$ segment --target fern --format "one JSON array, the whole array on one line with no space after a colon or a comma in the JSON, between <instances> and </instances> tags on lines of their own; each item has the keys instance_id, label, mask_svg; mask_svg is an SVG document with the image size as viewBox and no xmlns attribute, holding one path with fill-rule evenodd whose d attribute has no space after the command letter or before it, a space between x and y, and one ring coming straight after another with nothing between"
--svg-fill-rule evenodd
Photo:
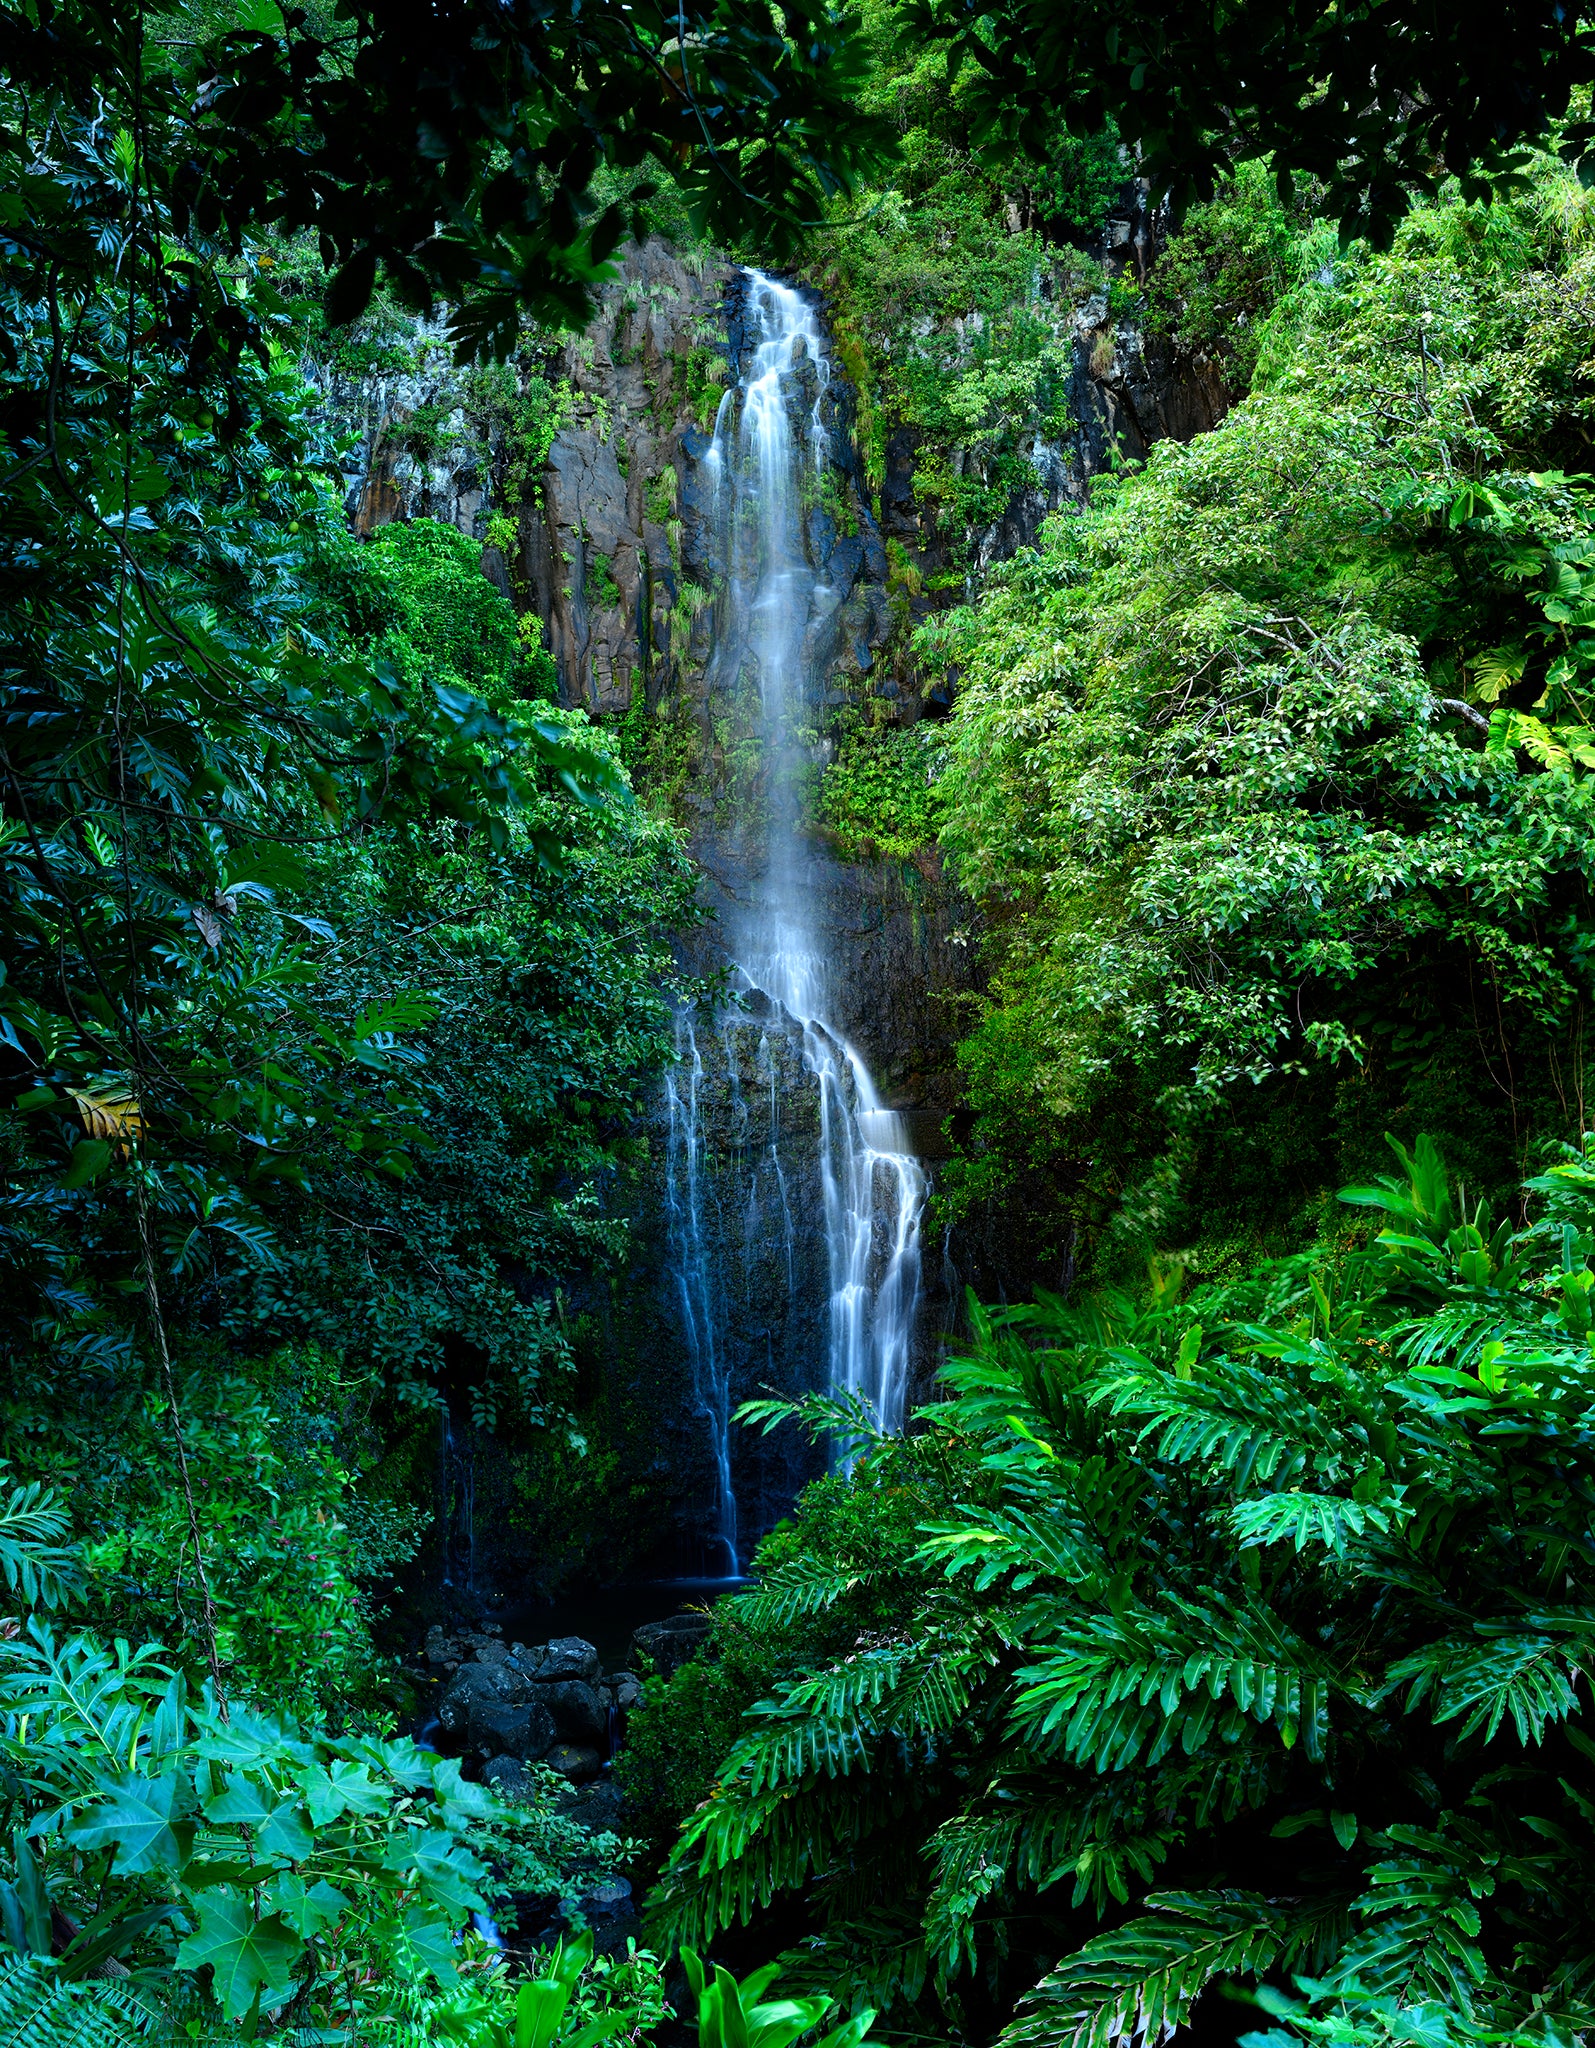
<instances>
[{"instance_id":1,"label":"fern","mask_svg":"<svg viewBox=\"0 0 1595 2048\"><path fill-rule=\"evenodd\" d=\"M1355 2042L1370 1999L1396 2017L1379 2041L1403 2039L1401 2015L1423 2007L1513 2042L1538 2011L1569 2035L1590 2028L1595 2000L1595 1734L1586 1733L1595 1641L1595 1148L1545 1180L1552 1221L1525 1232L1463 1208L1429 1143L1400 1156L1406 1176L1354 1194L1391 1220L1376 1242L1304 1289L1273 1273L1190 1303L971 1313L974 1342L918 1436L871 1444L868 1480L787 1539L758 1611L781 1673L686 1828L663 1885L664 1923L696 1939L802 1891L816 1956L922 2011L902 2017L904 2035L964 2031L963 1985L1011 2002L1017 1969L1042 1980L1008 2034L1015 2045L1161 2042L1216 1976L1310 1971L1332 2015L1268 2039ZM917 1555L869 1543L906 1497L925 1500ZM1054 1965L1044 1946L1071 1912L1105 1929ZM846 1636L847 1600L865 1586L875 1634ZM1146 1896L1176 1854L1191 1890ZM1287 1327L1242 1320L1260 1301L1286 1305ZM812 1617L841 1650L814 1667ZM922 1956L925 1990L895 1960ZM884 1946L872 1981L868 1928Z\"/></svg>"},{"instance_id":2,"label":"fern","mask_svg":"<svg viewBox=\"0 0 1595 2048\"><path fill-rule=\"evenodd\" d=\"M30 1959L0 1956L0 2048L177 2048L197 2038L203 2048L207 2036L179 2035L172 2022L118 1982L103 1980L74 1983L63 1982L52 1971Z\"/></svg>"},{"instance_id":3,"label":"fern","mask_svg":"<svg viewBox=\"0 0 1595 2048\"><path fill-rule=\"evenodd\" d=\"M1481 1730L1488 1740L1509 1715L1520 1743L1540 1743L1550 1722L1565 1720L1579 1709L1575 1680L1581 1673L1579 1659L1566 1643L1546 1634L1526 1631L1499 1634L1493 1642L1450 1638L1432 1644L1391 1666L1386 1680L1390 1690L1406 1689L1409 1710L1433 1692L1437 1723L1464 1717L1463 1738ZM1584 1628L1595 1625L1595 1616L1584 1616Z\"/></svg>"},{"instance_id":4,"label":"fern","mask_svg":"<svg viewBox=\"0 0 1595 2048\"><path fill-rule=\"evenodd\" d=\"M799 1558L788 1561L764 1577L752 1591L740 1597L738 1615L753 1629L787 1629L798 1620L826 1611L852 1593L875 1583L875 1575L867 1570L840 1565L826 1559Z\"/></svg>"},{"instance_id":5,"label":"fern","mask_svg":"<svg viewBox=\"0 0 1595 2048\"><path fill-rule=\"evenodd\" d=\"M1025 2010L1001 2037L1002 2048L1105 2048L1128 2041L1154 2048L1187 2022L1196 1997L1217 1976L1261 1973L1288 1947L1288 1926L1282 1913L1263 1899L1239 1892L1169 1893L1147 1899L1155 1911L1088 1942L1044 1978L1027 2000Z\"/></svg>"},{"instance_id":6,"label":"fern","mask_svg":"<svg viewBox=\"0 0 1595 2048\"><path fill-rule=\"evenodd\" d=\"M1207 1378L1183 1380L1138 1369L1107 1382L1100 1397L1113 1412L1139 1421L1138 1440L1153 1443L1158 1456L1173 1463L1211 1462L1241 1491L1254 1484L1285 1485L1306 1471L1309 1461L1321 1476L1338 1475L1365 1455L1365 1444L1332 1425L1288 1378L1230 1358L1210 1367Z\"/></svg>"},{"instance_id":7,"label":"fern","mask_svg":"<svg viewBox=\"0 0 1595 2048\"><path fill-rule=\"evenodd\" d=\"M1143 1756L1154 1765L1175 1746L1191 1754L1212 1738L1233 1743L1247 1719L1275 1723L1288 1744L1300 1739L1309 1758L1322 1755L1334 1682L1324 1661L1267 1615L1170 1602L1172 1612L1095 1616L1063 1628L1046 1656L1023 1670L1016 1705L1038 1747L1053 1741L1071 1759L1100 1771L1123 1770Z\"/></svg>"},{"instance_id":8,"label":"fern","mask_svg":"<svg viewBox=\"0 0 1595 2048\"><path fill-rule=\"evenodd\" d=\"M1350 1542L1371 1533L1387 1536L1409 1513L1399 1500L1366 1503L1303 1491L1269 1493L1237 1504L1230 1512L1230 1523L1244 1546L1261 1546L1288 1541L1297 1552L1315 1544L1337 1556L1344 1556Z\"/></svg>"},{"instance_id":9,"label":"fern","mask_svg":"<svg viewBox=\"0 0 1595 2048\"><path fill-rule=\"evenodd\" d=\"M13 1488L0 1508L0 1570L11 1593L19 1594L27 1607L64 1607L82 1585L79 1552L59 1540L69 1531L70 1519L56 1492L37 1481ZM7 1469L0 1462L0 1476Z\"/></svg>"}]
</instances>

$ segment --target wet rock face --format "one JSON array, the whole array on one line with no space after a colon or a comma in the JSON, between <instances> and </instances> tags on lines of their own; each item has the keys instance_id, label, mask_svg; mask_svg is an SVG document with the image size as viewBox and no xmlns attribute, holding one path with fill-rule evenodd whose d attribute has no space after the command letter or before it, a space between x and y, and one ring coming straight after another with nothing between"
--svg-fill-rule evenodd
<instances>
[{"instance_id":1,"label":"wet rock face","mask_svg":"<svg viewBox=\"0 0 1595 2048\"><path fill-rule=\"evenodd\" d=\"M728 373L723 306L734 274L728 264L688 262L655 239L625 253L618 282L603 289L594 321L564 348L556 368L574 395L548 454L536 504L519 508L520 558L512 572L543 625L566 701L599 713L623 714L641 693L652 706L689 664L696 592L689 591L683 536L703 520L689 496Z\"/></svg>"},{"instance_id":2,"label":"wet rock face","mask_svg":"<svg viewBox=\"0 0 1595 2048\"><path fill-rule=\"evenodd\" d=\"M595 1777L608 1750L610 1706L635 1704L638 1682L629 1671L604 1678L596 1648L581 1638L569 1637L529 1647L467 1632L451 1636L435 1628L426 1641L428 1666L449 1674L437 1708L437 1720L448 1747L460 1754L487 1759L484 1776L499 1768L515 1783L510 1767L544 1759L572 1778Z\"/></svg>"},{"instance_id":3,"label":"wet rock face","mask_svg":"<svg viewBox=\"0 0 1595 2048\"><path fill-rule=\"evenodd\" d=\"M639 1627L632 1637L632 1656L638 1662L650 1664L661 1677L667 1678L703 1648L709 1634L710 1618L706 1615L684 1614Z\"/></svg>"}]
</instances>

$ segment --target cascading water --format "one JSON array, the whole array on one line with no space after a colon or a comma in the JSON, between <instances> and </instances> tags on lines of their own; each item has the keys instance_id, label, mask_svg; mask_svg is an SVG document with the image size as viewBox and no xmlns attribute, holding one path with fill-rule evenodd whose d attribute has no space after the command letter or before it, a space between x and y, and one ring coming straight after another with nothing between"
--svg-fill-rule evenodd
<instances>
[{"instance_id":1,"label":"cascading water","mask_svg":"<svg viewBox=\"0 0 1595 2048\"><path fill-rule=\"evenodd\" d=\"M900 1117L882 1103L864 1059L835 1023L837 983L849 963L828 953L803 802L819 676L811 648L837 597L817 564L816 532L828 459L824 406L831 369L818 316L798 292L755 271L746 278L744 372L722 402L707 460L727 567L714 660L722 684L757 684L764 795L747 874L724 918L736 985L751 1002L764 999L772 1027L760 1029L760 1058L768 1074L768 1133L762 1146L749 1138L752 1101L740 1092L741 1037L755 1028L750 1020L721 1026L731 1100L721 1139L747 1173L747 1244L778 1226L785 1232L786 1321L807 1327L799 1296L808 1278L794 1259L794 1223L782 1153L780 1086L771 1030L795 1036L818 1107L818 1186L824 1242L822 1337L830 1392L855 1397L888 1430L903 1426L920 1292L920 1232L928 1181ZM730 1443L734 1347L723 1336L735 1282L717 1274L709 1246L726 1240L708 1218L710 1145L701 1104L705 1070L692 1022L678 1023L678 1065L671 1079L667 1197L673 1266L698 1407L709 1423L717 1475L716 1533L722 1553L737 1569L738 1522Z\"/></svg>"},{"instance_id":2,"label":"cascading water","mask_svg":"<svg viewBox=\"0 0 1595 2048\"><path fill-rule=\"evenodd\" d=\"M700 1112L705 1069L690 1017L683 1013L677 1018L676 1064L667 1077L669 1116L666 1189L671 1264L677 1281L682 1325L696 1404L709 1428L716 1470L715 1537L727 1575L734 1576L738 1568L738 1524L730 1461L730 1373L722 1337L723 1312L705 1212L707 1202L706 1145Z\"/></svg>"}]
</instances>

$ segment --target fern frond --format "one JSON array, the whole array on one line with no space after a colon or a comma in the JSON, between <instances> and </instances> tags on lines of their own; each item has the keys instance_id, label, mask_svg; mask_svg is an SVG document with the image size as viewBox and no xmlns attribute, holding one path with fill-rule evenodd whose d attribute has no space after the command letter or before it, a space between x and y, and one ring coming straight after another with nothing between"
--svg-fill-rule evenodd
<instances>
[{"instance_id":1,"label":"fern frond","mask_svg":"<svg viewBox=\"0 0 1595 2048\"><path fill-rule=\"evenodd\" d=\"M866 1570L841 1566L814 1556L793 1558L767 1575L754 1589L738 1598L737 1613L757 1629L786 1629L798 1620L825 1611L854 1591L874 1583L876 1575Z\"/></svg>"},{"instance_id":2,"label":"fern frond","mask_svg":"<svg viewBox=\"0 0 1595 2048\"><path fill-rule=\"evenodd\" d=\"M919 1561L941 1567L949 1578L973 1568L975 1591L981 1592L1007 1573L1015 1573L1014 1590L1022 1590L1038 1576L1055 1576L1071 1584L1087 1584L1111 1572L1108 1557L1098 1537L1062 1485L1050 1491L1045 1511L988 1513L977 1520L925 1524Z\"/></svg>"},{"instance_id":3,"label":"fern frond","mask_svg":"<svg viewBox=\"0 0 1595 2048\"><path fill-rule=\"evenodd\" d=\"M105 1979L67 1983L28 1957L0 1958L0 2048L177 2048L179 2036L171 2021L122 1985Z\"/></svg>"},{"instance_id":4,"label":"fern frond","mask_svg":"<svg viewBox=\"0 0 1595 2048\"><path fill-rule=\"evenodd\" d=\"M1185 2022L1200 1991L1216 1976L1256 1974L1270 1966L1286 1945L1288 1930L1283 1913L1260 1896L1227 1892L1156 1894L1146 1902L1154 1911L1093 1939L1046 1976L1025 2001L1025 2009L1000 2038L999 2048L1112 2048L1127 2041L1155 2048Z\"/></svg>"},{"instance_id":5,"label":"fern frond","mask_svg":"<svg viewBox=\"0 0 1595 2048\"><path fill-rule=\"evenodd\" d=\"M1505 1718L1510 1715L1520 1744L1540 1743L1550 1722L1567 1719L1579 1709L1575 1681L1582 1674L1579 1660L1568 1644L1547 1633L1527 1629L1486 1639L1451 1637L1432 1643L1390 1667L1386 1677L1386 1694L1408 1688L1407 1707L1410 1712L1433 1694L1433 1718L1438 1724L1464 1715L1463 1738L1483 1730L1486 1740L1494 1736Z\"/></svg>"},{"instance_id":6,"label":"fern frond","mask_svg":"<svg viewBox=\"0 0 1595 2048\"><path fill-rule=\"evenodd\" d=\"M0 1508L0 1571L10 1592L19 1593L27 1606L55 1608L64 1605L82 1585L81 1559L78 1550L59 1541L70 1530L70 1518L57 1492L36 1481L12 1488Z\"/></svg>"},{"instance_id":7,"label":"fern frond","mask_svg":"<svg viewBox=\"0 0 1595 2048\"><path fill-rule=\"evenodd\" d=\"M1175 1463L1201 1462L1218 1466L1240 1491L1255 1485L1285 1486L1311 1466L1319 1477L1332 1479L1364 1462L1367 1440L1360 1430L1347 1430L1321 1411L1289 1375L1269 1371L1227 1356L1200 1367L1198 1376L1183 1380L1152 1367L1121 1374L1104 1385L1099 1396L1113 1414L1137 1423L1136 1442L1154 1444L1157 1456Z\"/></svg>"},{"instance_id":8,"label":"fern frond","mask_svg":"<svg viewBox=\"0 0 1595 2048\"><path fill-rule=\"evenodd\" d=\"M1369 1534L1388 1535L1412 1513L1398 1498L1365 1503L1350 1499L1303 1491L1288 1490L1256 1496L1236 1504L1230 1511L1230 1522L1245 1549L1289 1541L1297 1552L1319 1545L1337 1557L1344 1556L1351 1541Z\"/></svg>"},{"instance_id":9,"label":"fern frond","mask_svg":"<svg viewBox=\"0 0 1595 2048\"><path fill-rule=\"evenodd\" d=\"M917 1806L923 1794L912 1775L882 1767L857 1781L834 1782L821 1778L796 1801L786 1785L754 1795L740 1779L721 1784L685 1824L654 1902L664 1931L673 1942L697 1946L735 1922L747 1923L756 1909L767 1907L778 1892L802 1887L882 1829L899 1829L904 1813Z\"/></svg>"},{"instance_id":10,"label":"fern frond","mask_svg":"<svg viewBox=\"0 0 1595 2048\"><path fill-rule=\"evenodd\" d=\"M928 1977L928 1958L914 1911L881 1903L880 1893L873 1906L850 1914L844 1923L834 1923L782 1958L782 1978L795 1989L829 1993L851 2012L864 2007L883 2011L899 2000L917 2000Z\"/></svg>"},{"instance_id":11,"label":"fern frond","mask_svg":"<svg viewBox=\"0 0 1595 2048\"><path fill-rule=\"evenodd\" d=\"M1039 1748L1058 1747L1072 1760L1102 1772L1125 1770L1141 1756L1155 1764L1177 1745L1190 1756L1212 1737L1231 1742L1242 1733L1246 1720L1276 1724L1288 1746L1300 1737L1309 1758L1322 1755L1333 1676L1318 1657L1267 1613L1226 1610L1210 1612L1170 1601L1170 1612L1103 1614L1062 1623L1043 1657L1018 1674L1023 1685L1014 1713L1026 1741Z\"/></svg>"}]
</instances>

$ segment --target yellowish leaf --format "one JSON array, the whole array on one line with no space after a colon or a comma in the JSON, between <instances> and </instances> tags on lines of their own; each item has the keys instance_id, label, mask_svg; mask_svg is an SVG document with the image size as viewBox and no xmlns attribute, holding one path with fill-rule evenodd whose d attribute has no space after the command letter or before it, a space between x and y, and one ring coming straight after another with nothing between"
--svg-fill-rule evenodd
<instances>
[{"instance_id":1,"label":"yellowish leaf","mask_svg":"<svg viewBox=\"0 0 1595 2048\"><path fill-rule=\"evenodd\" d=\"M123 1154L130 1151L143 1131L142 1110L137 1098L129 1091L106 1088L96 1091L69 1091L90 1137L113 1142Z\"/></svg>"}]
</instances>

